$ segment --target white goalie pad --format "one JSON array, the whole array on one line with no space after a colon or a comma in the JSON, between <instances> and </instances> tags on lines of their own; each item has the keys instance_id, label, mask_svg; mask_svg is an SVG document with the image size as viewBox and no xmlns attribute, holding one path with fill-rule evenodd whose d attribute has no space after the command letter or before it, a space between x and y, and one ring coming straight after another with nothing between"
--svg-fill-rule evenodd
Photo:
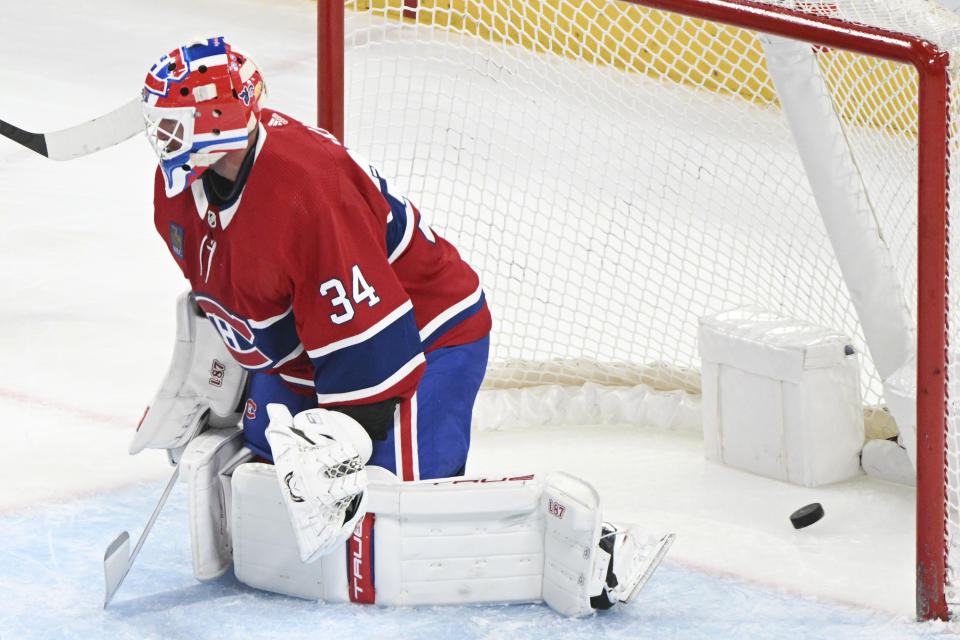
<instances>
[{"instance_id":1,"label":"white goalie pad","mask_svg":"<svg viewBox=\"0 0 960 640\"><path fill-rule=\"evenodd\" d=\"M228 569L232 562L232 542L230 532L230 474L236 466L253 458L254 454L243 445L242 430L234 427L208 430L196 437L187 444L180 461L181 476L188 485L189 501L189 524L194 576L199 580L209 580L218 577Z\"/></svg>"},{"instance_id":2,"label":"white goalie pad","mask_svg":"<svg viewBox=\"0 0 960 640\"><path fill-rule=\"evenodd\" d=\"M233 472L231 484L232 505L231 520L234 571L238 580L250 586L272 592L314 600L334 602L348 602L345 544L309 564L303 563L273 465L258 463L249 463L238 466Z\"/></svg>"},{"instance_id":3,"label":"white goalie pad","mask_svg":"<svg viewBox=\"0 0 960 640\"><path fill-rule=\"evenodd\" d=\"M232 357L215 328L205 317L187 292L178 297L176 341L170 366L158 392L150 404L130 444L129 451L133 455L147 448L174 450L182 448L205 426L218 427L236 426L240 418L239 408L245 389L247 373Z\"/></svg>"},{"instance_id":4,"label":"white goalie pad","mask_svg":"<svg viewBox=\"0 0 960 640\"><path fill-rule=\"evenodd\" d=\"M545 515L543 585L543 599L552 608L565 615L580 616L591 612L590 596L599 594L603 588L610 556L598 547L601 531L600 499L594 487L568 474L552 474L540 500L540 510Z\"/></svg>"},{"instance_id":5,"label":"white goalie pad","mask_svg":"<svg viewBox=\"0 0 960 640\"><path fill-rule=\"evenodd\" d=\"M253 587L294 596L333 602L356 602L389 605L419 605L545 602L563 615L578 616L593 612L589 597L601 592L611 556L599 547L601 527L598 495L585 481L563 474L476 479L455 479L402 483L392 474L377 467L368 467L368 511L350 538L312 564L301 563L292 527L287 519L280 486L268 464L242 464L234 471L232 523L235 573L240 581ZM665 546L659 542L654 555L626 558L637 579L626 580L633 596L662 558Z\"/></svg>"},{"instance_id":6,"label":"white goalie pad","mask_svg":"<svg viewBox=\"0 0 960 640\"><path fill-rule=\"evenodd\" d=\"M369 509L374 519L373 554L375 583L368 580L371 573L361 561L356 567L351 561L351 597L358 601L389 605L416 605L535 602L541 600L544 559L544 516L539 506L545 480L533 475L483 479L455 479L402 483L391 473L370 466ZM353 554L358 552L361 560L368 556L356 536L350 540ZM366 594L353 592L359 582Z\"/></svg>"}]
</instances>

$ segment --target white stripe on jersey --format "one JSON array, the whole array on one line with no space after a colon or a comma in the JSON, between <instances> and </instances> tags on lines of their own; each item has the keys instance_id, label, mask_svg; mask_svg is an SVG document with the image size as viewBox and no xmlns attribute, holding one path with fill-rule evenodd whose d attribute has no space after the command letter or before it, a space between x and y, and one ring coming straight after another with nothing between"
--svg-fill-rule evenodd
<instances>
[{"instance_id":1,"label":"white stripe on jersey","mask_svg":"<svg viewBox=\"0 0 960 640\"><path fill-rule=\"evenodd\" d=\"M402 441L403 436L402 429L402 414L401 403L396 406L393 420L394 430L394 455L395 473L397 477L403 480L403 464Z\"/></svg>"},{"instance_id":2,"label":"white stripe on jersey","mask_svg":"<svg viewBox=\"0 0 960 640\"><path fill-rule=\"evenodd\" d=\"M413 480L420 480L419 457L417 434L418 420L418 410L417 395L415 392L410 401L411 405L410 430L413 472L414 475Z\"/></svg>"},{"instance_id":3,"label":"white stripe on jersey","mask_svg":"<svg viewBox=\"0 0 960 640\"><path fill-rule=\"evenodd\" d=\"M296 358L303 352L304 348L301 342L290 354L285 357L277 361L273 366L275 368L279 367L288 362Z\"/></svg>"},{"instance_id":4,"label":"white stripe on jersey","mask_svg":"<svg viewBox=\"0 0 960 640\"><path fill-rule=\"evenodd\" d=\"M482 286L479 286L471 295L448 308L428 323L420 332L421 341L424 342L439 328L445 323L464 310L477 303L480 299L483 293Z\"/></svg>"},{"instance_id":5,"label":"white stripe on jersey","mask_svg":"<svg viewBox=\"0 0 960 640\"><path fill-rule=\"evenodd\" d=\"M352 401L377 395L390 388L405 377L416 368L425 362L425 358L422 353L418 353L409 361L387 379L377 385L363 389L360 389L348 392L331 394L317 394L318 404L333 404Z\"/></svg>"},{"instance_id":6,"label":"white stripe on jersey","mask_svg":"<svg viewBox=\"0 0 960 640\"><path fill-rule=\"evenodd\" d=\"M203 186L203 180L195 180L191 185L191 192L193 197L196 210L201 220L205 220L208 207L208 203Z\"/></svg>"},{"instance_id":7,"label":"white stripe on jersey","mask_svg":"<svg viewBox=\"0 0 960 640\"><path fill-rule=\"evenodd\" d=\"M413 481L420 480L419 459L419 454L417 438L417 392L410 399L397 405L394 416L394 436L395 474L404 481ZM411 457L412 477L405 477L406 467L403 452L404 444L408 444ZM410 422L408 430L404 428L403 419L403 404L408 403L410 410Z\"/></svg>"},{"instance_id":8,"label":"white stripe on jersey","mask_svg":"<svg viewBox=\"0 0 960 640\"><path fill-rule=\"evenodd\" d=\"M389 326L398 319L413 309L412 302L408 300L377 323L361 333L329 344L323 347L307 351L310 358L317 359L327 355L335 351L365 342Z\"/></svg>"},{"instance_id":9,"label":"white stripe on jersey","mask_svg":"<svg viewBox=\"0 0 960 640\"><path fill-rule=\"evenodd\" d=\"M346 151L351 158L363 171L376 187L379 191L381 189L381 185L379 181L379 176L373 172L373 165L362 156L357 153L352 149L348 147L344 147Z\"/></svg>"},{"instance_id":10,"label":"white stripe on jersey","mask_svg":"<svg viewBox=\"0 0 960 640\"><path fill-rule=\"evenodd\" d=\"M314 386L314 381L300 378L284 374L279 374L282 379L288 382L302 386L313 388Z\"/></svg>"},{"instance_id":11,"label":"white stripe on jersey","mask_svg":"<svg viewBox=\"0 0 960 640\"><path fill-rule=\"evenodd\" d=\"M247 321L251 328L258 329L262 329L267 328L272 325L281 320L292 312L292 305L283 312L272 317L270 317L264 320L255 320L249 319Z\"/></svg>"}]
</instances>

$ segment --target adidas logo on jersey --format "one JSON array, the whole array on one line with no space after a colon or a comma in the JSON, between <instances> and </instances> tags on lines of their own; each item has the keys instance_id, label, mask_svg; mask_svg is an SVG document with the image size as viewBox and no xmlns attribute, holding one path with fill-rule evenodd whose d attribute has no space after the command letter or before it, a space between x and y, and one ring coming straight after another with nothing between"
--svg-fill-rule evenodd
<instances>
[{"instance_id":1,"label":"adidas logo on jersey","mask_svg":"<svg viewBox=\"0 0 960 640\"><path fill-rule=\"evenodd\" d=\"M282 126L288 124L287 120L278 114L274 113L267 124L267 126L271 127L275 127Z\"/></svg>"}]
</instances>

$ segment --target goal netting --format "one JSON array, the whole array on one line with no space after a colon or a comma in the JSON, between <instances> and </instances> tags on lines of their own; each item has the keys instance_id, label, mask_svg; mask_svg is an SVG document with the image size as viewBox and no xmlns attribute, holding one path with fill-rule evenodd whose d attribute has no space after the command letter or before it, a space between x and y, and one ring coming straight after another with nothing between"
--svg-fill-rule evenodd
<instances>
[{"instance_id":1,"label":"goal netting","mask_svg":"<svg viewBox=\"0 0 960 640\"><path fill-rule=\"evenodd\" d=\"M502 421L507 409L536 413L553 409L551 420L595 410L607 418L686 423L695 418L699 384L698 323L702 317L738 307L759 307L846 333L859 353L865 415L885 415L884 382L904 367L922 368L919 432L941 434L919 451L922 529L930 528L918 565L921 617L942 616L960 600L953 588L960 555L951 551L958 538L957 461L956 353L947 327L960 327L958 286L951 287L948 190L956 191L956 67L960 25L955 15L926 0L840 0L818 1L652 0L642 3L595 0L357 0L344 3L344 143L362 150L479 272L495 319L486 388L503 390L487 420Z\"/></svg>"}]
</instances>

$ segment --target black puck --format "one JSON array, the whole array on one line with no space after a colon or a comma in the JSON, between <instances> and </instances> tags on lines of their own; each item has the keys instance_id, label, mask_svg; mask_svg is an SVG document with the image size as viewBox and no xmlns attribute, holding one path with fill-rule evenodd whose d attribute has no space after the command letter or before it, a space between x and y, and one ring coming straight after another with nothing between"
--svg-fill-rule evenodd
<instances>
[{"instance_id":1,"label":"black puck","mask_svg":"<svg viewBox=\"0 0 960 640\"><path fill-rule=\"evenodd\" d=\"M820 503L811 503L798 509L790 515L790 520L795 529L800 529L808 526L820 520L824 515L824 509Z\"/></svg>"}]
</instances>

